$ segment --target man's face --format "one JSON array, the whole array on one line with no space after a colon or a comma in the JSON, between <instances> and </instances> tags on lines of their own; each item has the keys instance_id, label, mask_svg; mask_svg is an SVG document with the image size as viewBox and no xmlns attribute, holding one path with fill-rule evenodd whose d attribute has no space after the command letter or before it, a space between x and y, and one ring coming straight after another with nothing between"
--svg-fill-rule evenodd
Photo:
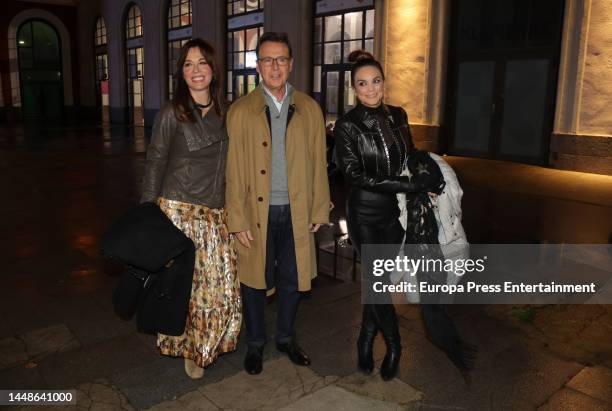
<instances>
[{"instance_id":1,"label":"man's face","mask_svg":"<svg viewBox=\"0 0 612 411\"><path fill-rule=\"evenodd\" d=\"M292 68L293 61L290 57L288 47L283 43L270 41L266 41L260 46L257 65L257 70L265 86L271 91L277 91L284 88ZM281 64L284 59L285 64ZM278 57L281 61L280 65ZM265 60L272 60L267 62Z\"/></svg>"}]
</instances>

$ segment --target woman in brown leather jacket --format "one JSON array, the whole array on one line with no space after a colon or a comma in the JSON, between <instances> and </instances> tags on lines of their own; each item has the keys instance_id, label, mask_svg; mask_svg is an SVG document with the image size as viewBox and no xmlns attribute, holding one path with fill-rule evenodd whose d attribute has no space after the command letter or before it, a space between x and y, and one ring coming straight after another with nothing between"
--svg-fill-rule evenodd
<instances>
[{"instance_id":1,"label":"woman in brown leather jacket","mask_svg":"<svg viewBox=\"0 0 612 411\"><path fill-rule=\"evenodd\" d=\"M213 47L202 39L192 39L182 47L177 63L175 96L158 114L154 123L152 139L148 148L142 200L158 203L162 211L195 243L196 255L187 323L183 335L177 337L158 334L157 346L163 355L185 357L185 372L192 378L202 378L204 367L212 363L219 354L235 350L241 323L241 300L236 268L236 257L233 242L226 225L227 216L224 209L225 173L228 139L224 121L225 107L216 57Z\"/></svg>"},{"instance_id":2,"label":"woman in brown leather jacket","mask_svg":"<svg viewBox=\"0 0 612 411\"><path fill-rule=\"evenodd\" d=\"M336 122L334 130L339 167L351 189L347 199L347 225L350 238L356 250L360 254L362 244L402 244L406 232L398 220L400 213L396 193L436 192L444 182L439 171L415 179L400 175L413 149L413 145L405 111L400 107L383 104L384 74L380 63L369 53L358 50L350 53L349 60L354 63L351 72L352 85L359 104ZM378 299L376 303L364 304L361 329L357 345L359 369L369 375L373 370L373 343L377 332L381 330L388 350L381 365L381 377L385 380L391 380L396 374L401 353L401 344L397 317L391 300L385 301Z\"/></svg>"}]
</instances>

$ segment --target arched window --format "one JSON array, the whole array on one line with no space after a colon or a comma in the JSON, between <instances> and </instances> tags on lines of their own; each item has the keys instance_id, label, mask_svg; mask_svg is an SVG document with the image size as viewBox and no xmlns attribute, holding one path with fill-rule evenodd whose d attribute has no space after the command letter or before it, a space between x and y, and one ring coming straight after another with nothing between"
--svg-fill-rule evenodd
<instances>
[{"instance_id":1,"label":"arched window","mask_svg":"<svg viewBox=\"0 0 612 411\"><path fill-rule=\"evenodd\" d=\"M17 41L22 110L23 117L27 120L56 120L62 118L64 106L61 47L60 38L55 28L46 21L34 19L24 22L17 31Z\"/></svg>"},{"instance_id":2,"label":"arched window","mask_svg":"<svg viewBox=\"0 0 612 411\"><path fill-rule=\"evenodd\" d=\"M350 65L347 60L350 52L357 49L362 49L373 53L374 43L374 0L364 0L359 3L359 8L341 2L325 1L317 1L314 20L314 50L313 57L314 65L313 88L313 96L320 104L325 115L326 122L335 121L338 117L352 108L356 103L350 80Z\"/></svg>"},{"instance_id":3,"label":"arched window","mask_svg":"<svg viewBox=\"0 0 612 411\"><path fill-rule=\"evenodd\" d=\"M171 0L168 4L168 92L170 100L173 96L174 88L174 80L177 68L176 64L181 47L192 37L192 5L191 0Z\"/></svg>"},{"instance_id":4,"label":"arched window","mask_svg":"<svg viewBox=\"0 0 612 411\"><path fill-rule=\"evenodd\" d=\"M107 36L106 25L104 20L101 16L97 19L96 23L95 34L95 46L99 46L106 45L107 43Z\"/></svg>"},{"instance_id":5,"label":"arched window","mask_svg":"<svg viewBox=\"0 0 612 411\"><path fill-rule=\"evenodd\" d=\"M142 22L142 16L140 8L136 5L132 5L129 10L126 21L126 38L129 39L141 36L143 35Z\"/></svg>"},{"instance_id":6,"label":"arched window","mask_svg":"<svg viewBox=\"0 0 612 411\"><path fill-rule=\"evenodd\" d=\"M227 60L227 100L232 101L252 91L260 81L256 69L256 46L259 38L263 33L263 0L227 0L227 13L228 17L227 26L228 31L227 48L228 55Z\"/></svg>"},{"instance_id":7,"label":"arched window","mask_svg":"<svg viewBox=\"0 0 612 411\"><path fill-rule=\"evenodd\" d=\"M134 124L143 124L144 86L144 46L142 16L140 8L136 5L132 3L126 15L125 26L126 42L125 40L126 52L126 61L128 104L129 114Z\"/></svg>"},{"instance_id":8,"label":"arched window","mask_svg":"<svg viewBox=\"0 0 612 411\"><path fill-rule=\"evenodd\" d=\"M96 89L96 102L98 106L102 108L102 117L103 121L107 121L108 117L108 107L109 103L108 88L108 64L107 41L106 25L102 15L96 21L94 35L95 67Z\"/></svg>"}]
</instances>

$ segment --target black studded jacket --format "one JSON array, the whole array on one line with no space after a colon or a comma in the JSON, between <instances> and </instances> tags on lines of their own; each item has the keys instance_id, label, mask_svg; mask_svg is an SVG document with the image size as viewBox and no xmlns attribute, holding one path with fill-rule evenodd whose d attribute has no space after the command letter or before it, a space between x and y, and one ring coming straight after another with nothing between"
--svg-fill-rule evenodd
<instances>
[{"instance_id":1,"label":"black studded jacket","mask_svg":"<svg viewBox=\"0 0 612 411\"><path fill-rule=\"evenodd\" d=\"M359 104L335 123L334 134L339 166L350 186L371 191L390 193L420 191L421 187L415 185L409 177L400 175L408 155L414 148L406 114L403 108L389 105L382 105L374 110Z\"/></svg>"}]
</instances>

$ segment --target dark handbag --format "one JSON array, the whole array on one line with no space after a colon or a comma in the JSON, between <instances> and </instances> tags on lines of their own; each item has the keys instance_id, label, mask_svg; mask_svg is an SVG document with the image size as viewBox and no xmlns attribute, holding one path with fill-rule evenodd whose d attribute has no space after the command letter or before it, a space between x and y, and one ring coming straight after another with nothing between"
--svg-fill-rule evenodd
<instances>
[{"instance_id":1,"label":"dark handbag","mask_svg":"<svg viewBox=\"0 0 612 411\"><path fill-rule=\"evenodd\" d=\"M168 218L155 203L145 202L129 210L110 226L102 237L102 254L142 270L150 272L156 272L160 270L173 258L185 250L187 242L192 242Z\"/></svg>"},{"instance_id":2,"label":"dark handbag","mask_svg":"<svg viewBox=\"0 0 612 411\"><path fill-rule=\"evenodd\" d=\"M112 224L102 237L102 254L125 264L126 268L112 296L115 313L122 319L129 320L137 313L138 331L154 334L158 332L169 335L182 335L187 316L195 258L195 247L192 241L172 223L155 203L144 203L131 209ZM167 263L173 259L172 265Z\"/></svg>"}]
</instances>

